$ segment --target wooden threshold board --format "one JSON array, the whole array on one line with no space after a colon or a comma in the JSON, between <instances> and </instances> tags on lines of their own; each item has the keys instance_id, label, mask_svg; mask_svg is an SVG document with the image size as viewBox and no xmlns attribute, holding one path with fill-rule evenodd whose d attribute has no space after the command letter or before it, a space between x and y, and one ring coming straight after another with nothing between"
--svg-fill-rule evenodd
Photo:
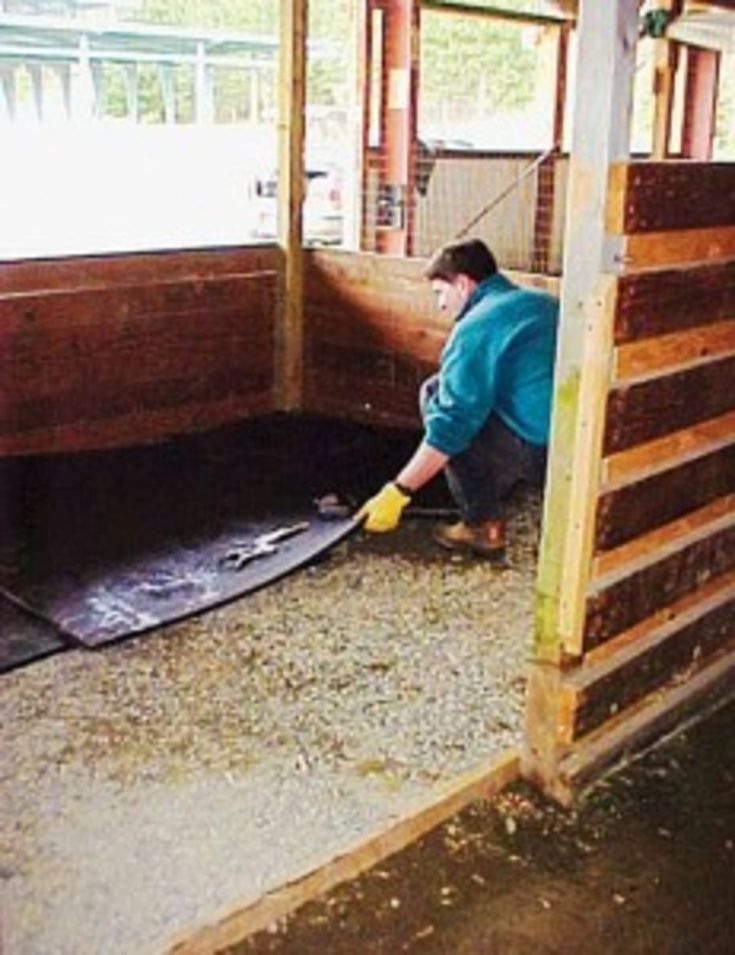
<instances>
[{"instance_id":1,"label":"wooden threshold board","mask_svg":"<svg viewBox=\"0 0 735 955\"><path fill-rule=\"evenodd\" d=\"M409 845L475 801L492 797L520 776L520 763L517 751L509 750L491 762L463 775L384 829L359 840L319 868L305 873L254 901L243 901L242 907L221 914L210 922L194 926L155 950L173 955L209 955L241 941L341 883L353 878Z\"/></svg>"}]
</instances>

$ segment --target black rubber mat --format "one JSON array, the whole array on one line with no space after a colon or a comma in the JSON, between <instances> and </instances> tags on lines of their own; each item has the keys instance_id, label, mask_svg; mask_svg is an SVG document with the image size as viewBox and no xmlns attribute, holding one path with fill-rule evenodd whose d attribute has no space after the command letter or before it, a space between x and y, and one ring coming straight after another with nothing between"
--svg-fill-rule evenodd
<instances>
[{"instance_id":1,"label":"black rubber mat","mask_svg":"<svg viewBox=\"0 0 735 955\"><path fill-rule=\"evenodd\" d=\"M66 563L50 573L47 569L35 575L28 571L11 585L13 594L36 613L41 614L70 639L91 647L143 632L222 604L268 584L310 561L354 530L351 521L323 521L311 514L274 514L269 517L233 522L204 540L163 540L154 552L141 552L100 568L90 565L72 567ZM296 535L275 545L275 551L255 557L239 570L235 558L241 551L247 554L260 535L294 525L306 528Z\"/></svg>"},{"instance_id":2,"label":"black rubber mat","mask_svg":"<svg viewBox=\"0 0 735 955\"><path fill-rule=\"evenodd\" d=\"M332 489L336 480L358 500L376 485L375 473L387 478L406 454L406 438L379 436L347 424L273 419L136 450L4 462L0 468L3 544L0 566L0 591L47 619L66 636L90 647L139 633L227 602L292 571L352 532L350 520L324 521L317 516L312 499ZM276 551L237 570L222 560L232 548L294 521L308 521L308 529L281 542Z\"/></svg>"},{"instance_id":3,"label":"black rubber mat","mask_svg":"<svg viewBox=\"0 0 735 955\"><path fill-rule=\"evenodd\" d=\"M12 604L6 599L0 596L0 672L4 672L59 651L65 649L67 644L50 624L35 618Z\"/></svg>"}]
</instances>

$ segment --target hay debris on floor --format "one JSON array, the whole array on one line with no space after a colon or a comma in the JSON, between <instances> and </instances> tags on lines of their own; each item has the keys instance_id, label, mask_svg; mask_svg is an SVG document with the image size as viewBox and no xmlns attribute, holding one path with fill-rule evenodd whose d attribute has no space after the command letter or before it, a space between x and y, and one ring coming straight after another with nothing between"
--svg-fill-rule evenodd
<instances>
[{"instance_id":1,"label":"hay debris on floor","mask_svg":"<svg viewBox=\"0 0 735 955\"><path fill-rule=\"evenodd\" d=\"M0 839L8 953L66 955L121 955L152 948L196 923L219 915L326 861L360 837L376 831L451 778L499 754L519 739L525 664L530 644L539 500L528 496L513 514L510 568L500 574L485 563L435 552L428 521L406 521L397 533L380 538L356 537L333 552L330 558L268 589L196 619L96 653L71 652L4 676L0 698L3 762Z\"/></svg>"}]
</instances>

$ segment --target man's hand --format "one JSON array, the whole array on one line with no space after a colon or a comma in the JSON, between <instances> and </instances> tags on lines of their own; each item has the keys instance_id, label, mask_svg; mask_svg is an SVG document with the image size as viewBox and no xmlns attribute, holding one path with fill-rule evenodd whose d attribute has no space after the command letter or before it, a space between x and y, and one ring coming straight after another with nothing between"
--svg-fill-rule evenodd
<instances>
[{"instance_id":1,"label":"man's hand","mask_svg":"<svg viewBox=\"0 0 735 955\"><path fill-rule=\"evenodd\" d=\"M374 496L367 501L354 516L357 521L365 519L364 528L367 532L380 533L394 530L400 522L403 510L411 500L410 495L404 494L394 482L389 482Z\"/></svg>"}]
</instances>

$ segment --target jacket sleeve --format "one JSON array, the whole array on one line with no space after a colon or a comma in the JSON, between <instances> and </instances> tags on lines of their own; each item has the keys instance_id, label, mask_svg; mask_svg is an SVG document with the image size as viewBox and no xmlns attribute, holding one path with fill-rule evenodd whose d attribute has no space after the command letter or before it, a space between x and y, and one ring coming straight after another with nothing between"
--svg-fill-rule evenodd
<instances>
[{"instance_id":1,"label":"jacket sleeve","mask_svg":"<svg viewBox=\"0 0 735 955\"><path fill-rule=\"evenodd\" d=\"M498 353L495 344L487 339L487 328L471 321L460 322L455 328L442 354L438 388L426 405L424 416L425 437L428 445L452 457L466 449L481 429L495 405Z\"/></svg>"}]
</instances>

